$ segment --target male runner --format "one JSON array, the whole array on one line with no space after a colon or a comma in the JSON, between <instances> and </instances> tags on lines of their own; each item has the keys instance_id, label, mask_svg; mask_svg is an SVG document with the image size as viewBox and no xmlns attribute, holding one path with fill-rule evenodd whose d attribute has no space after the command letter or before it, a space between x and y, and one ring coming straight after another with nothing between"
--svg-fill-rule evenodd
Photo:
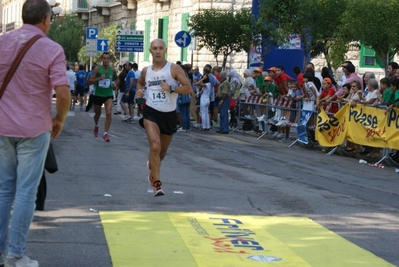
<instances>
[{"instance_id":1,"label":"male runner","mask_svg":"<svg viewBox=\"0 0 399 267\"><path fill-rule=\"evenodd\" d=\"M146 134L149 140L150 148L147 165L150 172L148 178L149 182L154 188L154 196L160 196L164 195L160 178L160 165L165 156L173 135L176 131L177 121L176 106L178 94L192 94L193 90L187 77L181 67L165 60L165 55L167 51L165 43L162 39L156 39L151 42L150 48L153 64L143 69L137 84L137 98L142 98L146 92L146 106L143 112L143 118L139 121L141 126L145 128Z\"/></svg>"},{"instance_id":2,"label":"male runner","mask_svg":"<svg viewBox=\"0 0 399 267\"><path fill-rule=\"evenodd\" d=\"M94 118L95 125L93 133L96 138L98 135L99 127L98 122L101 115L101 108L102 104L104 104L106 115L105 123L104 128L103 140L107 142L111 142L109 138L108 133L111 123L111 116L113 100L113 81L116 81L118 79L116 70L109 65L110 61L110 56L108 52L104 52L102 55L102 65L97 66L93 71L91 76L89 80L89 84L95 84L95 91L93 97L93 101L95 113Z\"/></svg>"}]
</instances>

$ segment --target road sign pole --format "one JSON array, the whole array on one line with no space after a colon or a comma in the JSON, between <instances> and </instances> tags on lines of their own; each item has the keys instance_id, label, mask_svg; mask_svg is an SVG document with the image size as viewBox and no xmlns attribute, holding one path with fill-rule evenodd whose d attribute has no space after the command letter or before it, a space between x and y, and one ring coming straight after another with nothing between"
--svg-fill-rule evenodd
<instances>
[{"instance_id":1,"label":"road sign pole","mask_svg":"<svg viewBox=\"0 0 399 267\"><path fill-rule=\"evenodd\" d=\"M195 50L191 50L191 68L193 68L193 51Z\"/></svg>"}]
</instances>

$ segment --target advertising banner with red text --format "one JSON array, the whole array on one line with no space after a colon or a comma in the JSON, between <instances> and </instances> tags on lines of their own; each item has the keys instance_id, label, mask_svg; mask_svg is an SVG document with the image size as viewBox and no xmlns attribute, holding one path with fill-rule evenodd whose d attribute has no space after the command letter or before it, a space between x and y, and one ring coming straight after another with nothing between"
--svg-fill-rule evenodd
<instances>
[{"instance_id":1,"label":"advertising banner with red text","mask_svg":"<svg viewBox=\"0 0 399 267\"><path fill-rule=\"evenodd\" d=\"M318 116L318 124L316 132L316 138L321 146L331 147L341 145L346 139L354 143L373 147L399 149L399 109L392 109L389 113L385 114L385 110L362 105L356 105L356 107L351 107L348 103L333 116L330 119L322 109Z\"/></svg>"}]
</instances>

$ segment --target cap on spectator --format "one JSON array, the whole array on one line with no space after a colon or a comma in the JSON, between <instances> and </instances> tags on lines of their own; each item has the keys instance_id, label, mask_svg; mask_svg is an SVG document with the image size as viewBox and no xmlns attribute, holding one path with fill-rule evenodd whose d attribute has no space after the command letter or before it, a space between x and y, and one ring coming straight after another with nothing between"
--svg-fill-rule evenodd
<instances>
[{"instance_id":1,"label":"cap on spectator","mask_svg":"<svg viewBox=\"0 0 399 267\"><path fill-rule=\"evenodd\" d=\"M268 69L267 70L267 71L271 71L276 72L276 67L272 67Z\"/></svg>"},{"instance_id":2,"label":"cap on spectator","mask_svg":"<svg viewBox=\"0 0 399 267\"><path fill-rule=\"evenodd\" d=\"M262 73L263 72L262 68L259 67L255 69L254 72L257 72Z\"/></svg>"},{"instance_id":3,"label":"cap on spectator","mask_svg":"<svg viewBox=\"0 0 399 267\"><path fill-rule=\"evenodd\" d=\"M332 83L331 79L327 77L323 79L325 81L329 83L330 85Z\"/></svg>"},{"instance_id":4,"label":"cap on spectator","mask_svg":"<svg viewBox=\"0 0 399 267\"><path fill-rule=\"evenodd\" d=\"M272 78L269 76L267 76L263 79L266 81L272 81Z\"/></svg>"}]
</instances>

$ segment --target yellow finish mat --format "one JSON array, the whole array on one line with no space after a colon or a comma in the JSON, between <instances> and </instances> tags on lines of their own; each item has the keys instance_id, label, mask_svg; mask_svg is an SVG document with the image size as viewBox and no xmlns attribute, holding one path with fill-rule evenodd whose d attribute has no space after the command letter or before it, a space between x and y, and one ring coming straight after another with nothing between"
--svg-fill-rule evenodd
<instances>
[{"instance_id":1,"label":"yellow finish mat","mask_svg":"<svg viewBox=\"0 0 399 267\"><path fill-rule=\"evenodd\" d=\"M313 266L321 267L393 266L382 259L348 241L309 219L301 217L281 217L247 216L215 214L171 212L144 212L122 211L113 212L101 211L100 215L111 257L113 267L154 267L158 266L169 267L235 267L270 266L298 267Z\"/></svg>"}]
</instances>

